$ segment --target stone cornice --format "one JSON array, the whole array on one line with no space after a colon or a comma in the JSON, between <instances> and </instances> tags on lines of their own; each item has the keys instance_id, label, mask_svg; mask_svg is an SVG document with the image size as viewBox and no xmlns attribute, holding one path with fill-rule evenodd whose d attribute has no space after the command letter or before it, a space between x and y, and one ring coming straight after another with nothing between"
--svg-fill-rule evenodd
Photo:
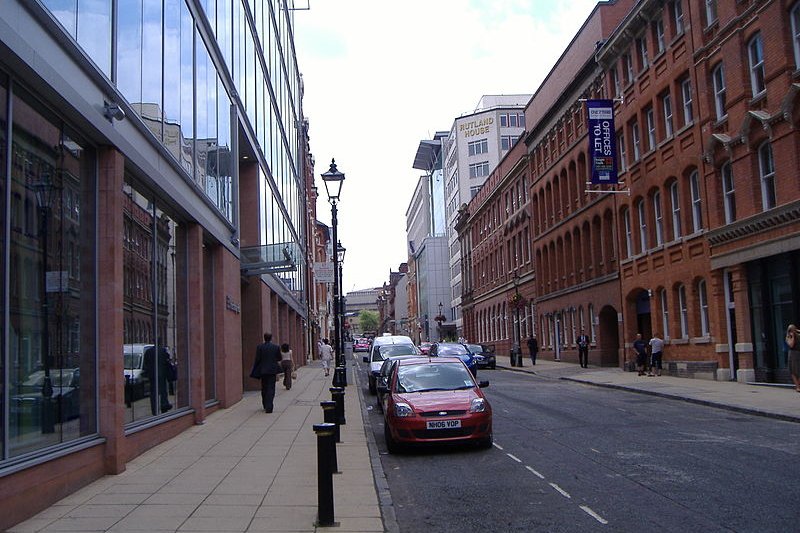
<instances>
[{"instance_id":1,"label":"stone cornice","mask_svg":"<svg viewBox=\"0 0 800 533\"><path fill-rule=\"evenodd\" d=\"M730 224L710 231L706 234L710 246L717 246L740 239L759 234L800 220L800 201L795 201Z\"/></svg>"}]
</instances>

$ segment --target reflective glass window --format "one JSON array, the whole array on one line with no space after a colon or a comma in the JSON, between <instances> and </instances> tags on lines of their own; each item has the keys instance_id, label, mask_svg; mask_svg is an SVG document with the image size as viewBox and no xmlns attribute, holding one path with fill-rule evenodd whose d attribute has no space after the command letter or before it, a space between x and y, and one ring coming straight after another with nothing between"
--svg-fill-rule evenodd
<instances>
[{"instance_id":1,"label":"reflective glass window","mask_svg":"<svg viewBox=\"0 0 800 533\"><path fill-rule=\"evenodd\" d=\"M86 0L82 1L74 0L43 0L44 4L100 69L104 73L111 78L111 24L112 0Z\"/></svg>"},{"instance_id":2,"label":"reflective glass window","mask_svg":"<svg viewBox=\"0 0 800 533\"><path fill-rule=\"evenodd\" d=\"M11 175L3 177L5 201L10 201L4 235L10 237L4 255L9 268L8 306L7 310L8 330L4 338L2 364L8 370L6 378L9 419L3 425L9 447L3 457L17 456L96 433L97 429L96 411L95 300L94 198L95 182L93 153L58 117L48 111L38 100L17 88L13 98L11 154Z\"/></svg>"},{"instance_id":3,"label":"reflective glass window","mask_svg":"<svg viewBox=\"0 0 800 533\"><path fill-rule=\"evenodd\" d=\"M7 232L10 228L8 221L10 213L7 196L10 191L8 186L7 165L8 146L7 127L7 103L8 93L6 76L0 72L0 303L0 309L4 309L0 317L0 321L3 325L0 329L0 383L5 383L5 376L7 369L6 362L6 348L7 334L5 325L9 309L6 304L6 298L8 294L5 282L7 270L7 264L8 241ZM0 458L5 457L4 440L6 423L5 419L6 405L4 395L0 395Z\"/></svg>"}]
</instances>

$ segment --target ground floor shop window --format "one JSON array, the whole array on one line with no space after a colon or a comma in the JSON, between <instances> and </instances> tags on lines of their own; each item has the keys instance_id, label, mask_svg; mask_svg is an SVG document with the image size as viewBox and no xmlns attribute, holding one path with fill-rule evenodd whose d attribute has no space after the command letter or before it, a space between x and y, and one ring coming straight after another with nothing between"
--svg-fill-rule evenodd
<instances>
[{"instance_id":1,"label":"ground floor shop window","mask_svg":"<svg viewBox=\"0 0 800 533\"><path fill-rule=\"evenodd\" d=\"M3 304L0 373L5 386L1 388L0 459L18 457L97 433L97 421L95 301L95 200L96 180L94 152L78 135L42 102L19 86L7 83L0 72L0 231L0 263L3 273L0 283Z\"/></svg>"},{"instance_id":2,"label":"ground floor shop window","mask_svg":"<svg viewBox=\"0 0 800 533\"><path fill-rule=\"evenodd\" d=\"M160 415L188 406L188 367L186 325L186 243L183 225L168 213L155 194L136 184L130 176L126 176L123 204L124 227L123 238L124 306L123 312L124 338L123 348L125 391L126 419L128 423Z\"/></svg>"}]
</instances>

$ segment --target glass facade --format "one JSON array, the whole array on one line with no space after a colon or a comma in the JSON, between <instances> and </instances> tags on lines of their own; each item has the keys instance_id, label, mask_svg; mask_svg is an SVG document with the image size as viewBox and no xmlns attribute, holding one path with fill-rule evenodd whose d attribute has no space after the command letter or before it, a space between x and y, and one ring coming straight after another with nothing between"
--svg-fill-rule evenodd
<instances>
[{"instance_id":1,"label":"glass facade","mask_svg":"<svg viewBox=\"0 0 800 533\"><path fill-rule=\"evenodd\" d=\"M3 300L2 354L0 358L1 390L0 459L25 456L51 446L95 434L97 427L95 300L95 163L94 152L58 116L18 85L10 86L0 72L0 199L2 214L0 221L3 276L0 286Z\"/></svg>"}]
</instances>

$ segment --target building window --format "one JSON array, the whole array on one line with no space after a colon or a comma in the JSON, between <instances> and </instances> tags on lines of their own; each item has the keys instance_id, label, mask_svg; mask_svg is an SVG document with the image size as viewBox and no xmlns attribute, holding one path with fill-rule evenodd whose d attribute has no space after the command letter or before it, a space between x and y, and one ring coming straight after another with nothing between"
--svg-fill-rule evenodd
<instances>
[{"instance_id":1,"label":"building window","mask_svg":"<svg viewBox=\"0 0 800 533\"><path fill-rule=\"evenodd\" d=\"M468 154L471 156L483 154L488 152L488 139L482 139L468 143Z\"/></svg>"},{"instance_id":2,"label":"building window","mask_svg":"<svg viewBox=\"0 0 800 533\"><path fill-rule=\"evenodd\" d=\"M665 43L665 32L663 19L660 18L653 23L653 28L655 37L655 41L657 46L657 54L664 52L666 44Z\"/></svg>"},{"instance_id":3,"label":"building window","mask_svg":"<svg viewBox=\"0 0 800 533\"><path fill-rule=\"evenodd\" d=\"M674 130L673 123L673 113L671 101L671 96L668 92L661 97L664 122L664 128L665 138L671 138L673 134Z\"/></svg>"},{"instance_id":4,"label":"building window","mask_svg":"<svg viewBox=\"0 0 800 533\"><path fill-rule=\"evenodd\" d=\"M595 344L596 342L595 320L595 316L593 304L590 303L588 306L589 319L590 329L590 340L591 344Z\"/></svg>"},{"instance_id":5,"label":"building window","mask_svg":"<svg viewBox=\"0 0 800 533\"><path fill-rule=\"evenodd\" d=\"M625 77L625 83L628 84L634 81L634 72L632 58L630 54L623 54L623 61Z\"/></svg>"},{"instance_id":6,"label":"building window","mask_svg":"<svg viewBox=\"0 0 800 533\"><path fill-rule=\"evenodd\" d=\"M670 187L670 195L672 216L673 238L676 240L682 236L681 214L680 201L677 181L674 181Z\"/></svg>"},{"instance_id":7,"label":"building window","mask_svg":"<svg viewBox=\"0 0 800 533\"><path fill-rule=\"evenodd\" d=\"M668 319L669 315L667 297L667 291L663 289L659 292L660 300L660 304L662 316L662 321L663 339L665 340L669 338L669 321Z\"/></svg>"},{"instance_id":8,"label":"building window","mask_svg":"<svg viewBox=\"0 0 800 533\"><path fill-rule=\"evenodd\" d=\"M623 132L620 132L617 137L617 141L619 161L619 171L623 172L627 170L627 156L625 142L625 137Z\"/></svg>"},{"instance_id":9,"label":"building window","mask_svg":"<svg viewBox=\"0 0 800 533\"><path fill-rule=\"evenodd\" d=\"M644 253L647 249L647 228L646 213L645 204L643 200L639 200L636 205L639 222L639 228L640 252Z\"/></svg>"},{"instance_id":10,"label":"building window","mask_svg":"<svg viewBox=\"0 0 800 533\"><path fill-rule=\"evenodd\" d=\"M796 69L800 69L800 1L792 8L790 15L793 47Z\"/></svg>"},{"instance_id":11,"label":"building window","mask_svg":"<svg viewBox=\"0 0 800 533\"><path fill-rule=\"evenodd\" d=\"M641 146L640 133L639 128L638 121L634 121L631 125L632 140L633 148L633 158L634 162L638 161L641 156Z\"/></svg>"},{"instance_id":12,"label":"building window","mask_svg":"<svg viewBox=\"0 0 800 533\"><path fill-rule=\"evenodd\" d=\"M748 51L750 75L751 85L753 97L757 96L764 92L766 88L765 83L765 72L763 46L762 38L760 34L756 34L750 41L748 45Z\"/></svg>"},{"instance_id":13,"label":"building window","mask_svg":"<svg viewBox=\"0 0 800 533\"><path fill-rule=\"evenodd\" d=\"M611 80L613 91L614 96L618 96L621 92L621 87L618 73L616 65L610 71Z\"/></svg>"},{"instance_id":14,"label":"building window","mask_svg":"<svg viewBox=\"0 0 800 533\"><path fill-rule=\"evenodd\" d=\"M478 178L485 177L489 175L489 164L487 160L483 162L475 163L469 165L469 178Z\"/></svg>"},{"instance_id":15,"label":"building window","mask_svg":"<svg viewBox=\"0 0 800 533\"><path fill-rule=\"evenodd\" d=\"M678 305L680 317L680 330L681 338L685 339L688 338L688 314L686 294L685 286L681 284L678 288Z\"/></svg>"},{"instance_id":16,"label":"building window","mask_svg":"<svg viewBox=\"0 0 800 533\"><path fill-rule=\"evenodd\" d=\"M762 206L763 210L773 209L776 205L775 176L775 172L773 155L770 143L766 141L758 148L759 160L759 165L762 199Z\"/></svg>"},{"instance_id":17,"label":"building window","mask_svg":"<svg viewBox=\"0 0 800 533\"><path fill-rule=\"evenodd\" d=\"M721 63L712 71L712 82L714 94L714 100L716 115L718 121L722 120L727 115L726 104L726 90L723 64Z\"/></svg>"},{"instance_id":18,"label":"building window","mask_svg":"<svg viewBox=\"0 0 800 533\"><path fill-rule=\"evenodd\" d=\"M630 212L628 208L625 208L622 213L623 219L625 236L626 252L626 258L630 258L633 254L632 231Z\"/></svg>"},{"instance_id":19,"label":"building window","mask_svg":"<svg viewBox=\"0 0 800 533\"><path fill-rule=\"evenodd\" d=\"M717 0L705 0L706 26L711 26L717 19Z\"/></svg>"},{"instance_id":20,"label":"building window","mask_svg":"<svg viewBox=\"0 0 800 533\"><path fill-rule=\"evenodd\" d=\"M647 147L648 151L655 150L657 142L656 141L656 127L654 117L654 111L652 107L648 107L645 112L646 123L647 131L648 145Z\"/></svg>"},{"instance_id":21,"label":"building window","mask_svg":"<svg viewBox=\"0 0 800 533\"><path fill-rule=\"evenodd\" d=\"M702 212L701 197L699 179L699 174L696 170L691 173L689 179L692 204L692 217L693 233L701 230L703 226L702 219Z\"/></svg>"},{"instance_id":22,"label":"building window","mask_svg":"<svg viewBox=\"0 0 800 533\"><path fill-rule=\"evenodd\" d=\"M683 33L685 28L684 23L683 15L682 0L677 0L673 2L673 11L675 30L675 36L679 35Z\"/></svg>"},{"instance_id":23,"label":"building window","mask_svg":"<svg viewBox=\"0 0 800 533\"><path fill-rule=\"evenodd\" d=\"M735 192L734 179L731 161L722 166L721 170L722 180L723 201L725 218L726 225L736 221L736 213Z\"/></svg>"},{"instance_id":24,"label":"building window","mask_svg":"<svg viewBox=\"0 0 800 533\"><path fill-rule=\"evenodd\" d=\"M681 88L683 112L684 126L693 123L692 98L691 80L687 77L681 83Z\"/></svg>"},{"instance_id":25,"label":"building window","mask_svg":"<svg viewBox=\"0 0 800 533\"><path fill-rule=\"evenodd\" d=\"M640 70L643 70L647 68L649 63L648 60L647 42L645 36L640 37L642 38L637 39L637 47Z\"/></svg>"},{"instance_id":26,"label":"building window","mask_svg":"<svg viewBox=\"0 0 800 533\"><path fill-rule=\"evenodd\" d=\"M656 191L653 195L653 205L655 224L656 245L661 246L663 243L663 214L661 204L661 198L660 191Z\"/></svg>"},{"instance_id":27,"label":"building window","mask_svg":"<svg viewBox=\"0 0 800 533\"><path fill-rule=\"evenodd\" d=\"M706 284L705 280L700 280L697 287L698 291L700 318L700 332L702 337L706 337L710 335L709 320L709 314Z\"/></svg>"},{"instance_id":28,"label":"building window","mask_svg":"<svg viewBox=\"0 0 800 533\"><path fill-rule=\"evenodd\" d=\"M501 138L501 150L506 151L510 150L513 146L517 138L518 137L503 135Z\"/></svg>"}]
</instances>

